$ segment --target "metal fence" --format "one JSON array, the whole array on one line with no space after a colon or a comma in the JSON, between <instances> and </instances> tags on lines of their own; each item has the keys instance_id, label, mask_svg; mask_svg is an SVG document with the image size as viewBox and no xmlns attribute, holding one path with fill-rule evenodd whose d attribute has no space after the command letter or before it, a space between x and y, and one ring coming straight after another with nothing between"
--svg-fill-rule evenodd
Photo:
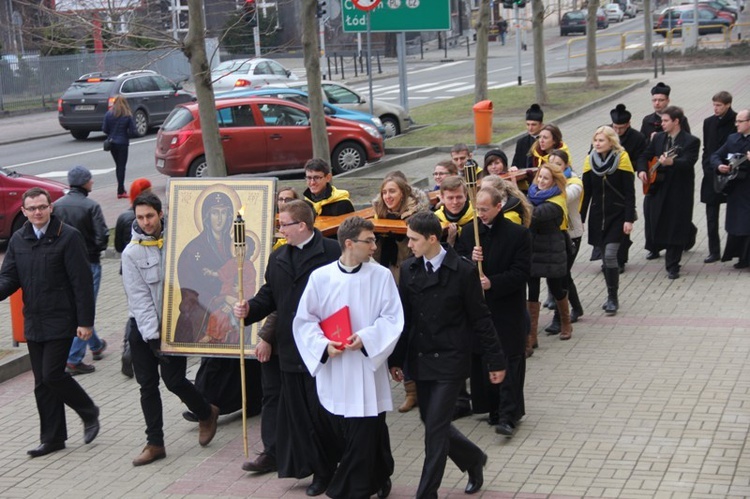
<instances>
[{"instance_id":1,"label":"metal fence","mask_svg":"<svg viewBox=\"0 0 750 499\"><path fill-rule=\"evenodd\" d=\"M183 80L190 77L190 65L184 54L178 51L168 49L149 51L128 51L110 52L99 54L89 53L44 57L37 55L27 55L19 58L14 55L5 55L0 58L0 112L21 112L56 107L58 99L70 85L74 81L83 74L99 71L121 72L140 69L151 69L176 81Z\"/></svg>"}]
</instances>

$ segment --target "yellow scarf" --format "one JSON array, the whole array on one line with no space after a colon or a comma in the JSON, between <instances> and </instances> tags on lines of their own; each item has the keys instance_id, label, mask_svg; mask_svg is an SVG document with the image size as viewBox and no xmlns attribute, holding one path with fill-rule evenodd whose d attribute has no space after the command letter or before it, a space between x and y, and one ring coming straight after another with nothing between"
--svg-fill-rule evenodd
<instances>
[{"instance_id":1,"label":"yellow scarf","mask_svg":"<svg viewBox=\"0 0 750 499\"><path fill-rule=\"evenodd\" d=\"M473 221L474 215L474 211L473 206L469 202L469 206L466 212L458 221L454 222L448 219L445 213L445 207L444 205L434 212L438 219L443 223L456 223L458 227L458 234L460 235L463 226Z\"/></svg>"},{"instance_id":2,"label":"yellow scarf","mask_svg":"<svg viewBox=\"0 0 750 499\"><path fill-rule=\"evenodd\" d=\"M330 204L344 200L349 200L349 192L346 190L340 190L335 187L331 185L332 190L330 196L322 200L317 202L313 202L311 198L305 198L312 206L316 213L316 215L320 215L324 206Z\"/></svg>"},{"instance_id":3,"label":"yellow scarf","mask_svg":"<svg viewBox=\"0 0 750 499\"><path fill-rule=\"evenodd\" d=\"M519 213L515 211L513 211L503 212L503 216L510 221L516 224L521 225L522 225L522 222L521 217Z\"/></svg>"},{"instance_id":4,"label":"yellow scarf","mask_svg":"<svg viewBox=\"0 0 750 499\"><path fill-rule=\"evenodd\" d=\"M131 244L136 244L144 246L156 246L160 249L164 248L163 247L163 238L160 238L156 240L145 240L135 239L131 240Z\"/></svg>"},{"instance_id":5,"label":"yellow scarf","mask_svg":"<svg viewBox=\"0 0 750 499\"><path fill-rule=\"evenodd\" d=\"M568 230L568 211L567 206L566 199L563 194L559 194L550 198L545 202L550 202L555 204L561 207L563 211L563 218L560 227L561 230Z\"/></svg>"}]
</instances>

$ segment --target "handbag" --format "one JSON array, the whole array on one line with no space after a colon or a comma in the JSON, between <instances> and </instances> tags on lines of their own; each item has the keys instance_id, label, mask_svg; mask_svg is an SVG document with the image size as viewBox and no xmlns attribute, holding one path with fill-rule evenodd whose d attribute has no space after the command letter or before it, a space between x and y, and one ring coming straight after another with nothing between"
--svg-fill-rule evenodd
<instances>
[{"instance_id":1,"label":"handbag","mask_svg":"<svg viewBox=\"0 0 750 499\"><path fill-rule=\"evenodd\" d=\"M102 145L104 151L109 151L111 150L112 142L110 138L108 136L104 141Z\"/></svg>"}]
</instances>

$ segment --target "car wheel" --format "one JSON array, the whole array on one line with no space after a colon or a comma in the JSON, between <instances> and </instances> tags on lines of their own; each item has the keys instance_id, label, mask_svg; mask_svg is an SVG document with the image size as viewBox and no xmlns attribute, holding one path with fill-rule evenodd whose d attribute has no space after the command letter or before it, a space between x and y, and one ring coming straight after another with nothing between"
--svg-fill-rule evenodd
<instances>
[{"instance_id":1,"label":"car wheel","mask_svg":"<svg viewBox=\"0 0 750 499\"><path fill-rule=\"evenodd\" d=\"M333 173L340 173L357 169L365 164L366 156L364 148L358 144L353 142L346 142L337 146L334 150L332 156Z\"/></svg>"},{"instance_id":2,"label":"car wheel","mask_svg":"<svg viewBox=\"0 0 750 499\"><path fill-rule=\"evenodd\" d=\"M391 138L396 136L400 134L400 129L398 121L396 118L389 116L381 116L381 120L385 129L385 138Z\"/></svg>"},{"instance_id":3,"label":"car wheel","mask_svg":"<svg viewBox=\"0 0 750 499\"><path fill-rule=\"evenodd\" d=\"M89 131L85 130L71 130L70 132L73 137L77 140L83 140L87 139L90 133Z\"/></svg>"},{"instance_id":4,"label":"car wheel","mask_svg":"<svg viewBox=\"0 0 750 499\"><path fill-rule=\"evenodd\" d=\"M22 213L19 213L15 218L11 227L11 235L22 228L27 219Z\"/></svg>"},{"instance_id":5,"label":"car wheel","mask_svg":"<svg viewBox=\"0 0 750 499\"><path fill-rule=\"evenodd\" d=\"M208 177L208 167L207 162L205 156L200 156L194 160L188 168L187 177Z\"/></svg>"},{"instance_id":6,"label":"car wheel","mask_svg":"<svg viewBox=\"0 0 750 499\"><path fill-rule=\"evenodd\" d=\"M133 115L138 136L141 137L145 136L149 129L148 118L145 112L139 109Z\"/></svg>"}]
</instances>

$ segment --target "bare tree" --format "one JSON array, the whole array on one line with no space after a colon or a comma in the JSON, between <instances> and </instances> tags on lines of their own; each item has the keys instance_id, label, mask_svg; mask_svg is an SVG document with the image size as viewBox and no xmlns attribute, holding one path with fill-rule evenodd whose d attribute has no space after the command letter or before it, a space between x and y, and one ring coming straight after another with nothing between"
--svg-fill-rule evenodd
<instances>
[{"instance_id":1,"label":"bare tree","mask_svg":"<svg viewBox=\"0 0 750 499\"><path fill-rule=\"evenodd\" d=\"M189 24L188 33L183 42L182 50L190 62L191 70L194 81L202 133L202 137L207 164L207 170L208 176L227 176L227 172L216 114L214 96L211 79L211 74L205 47L205 27L203 19L203 0L188 0L189 15L191 20Z\"/></svg>"},{"instance_id":2,"label":"bare tree","mask_svg":"<svg viewBox=\"0 0 750 499\"><path fill-rule=\"evenodd\" d=\"M585 85L589 88L598 88L600 84L598 79L596 45L597 19L597 10L599 6L599 0L589 0L587 10L587 19L586 34L587 38L586 65L586 76Z\"/></svg>"},{"instance_id":3,"label":"bare tree","mask_svg":"<svg viewBox=\"0 0 750 499\"><path fill-rule=\"evenodd\" d=\"M643 53L644 61L652 61L653 33L653 22L651 10L651 0L643 0L644 18L644 29L645 33L644 40L644 46Z\"/></svg>"},{"instance_id":4,"label":"bare tree","mask_svg":"<svg viewBox=\"0 0 750 499\"><path fill-rule=\"evenodd\" d=\"M532 28L534 47L534 70L536 97L536 101L541 105L546 105L549 101L546 78L546 70L544 48L544 30L545 6L543 0L532 0Z\"/></svg>"},{"instance_id":5,"label":"bare tree","mask_svg":"<svg viewBox=\"0 0 750 499\"><path fill-rule=\"evenodd\" d=\"M304 61L308 84L308 93L311 127L313 151L313 157L330 160L330 153L325 119L323 109L323 97L321 79L318 38L318 25L316 16L317 6L317 0L302 0L302 38Z\"/></svg>"},{"instance_id":6,"label":"bare tree","mask_svg":"<svg viewBox=\"0 0 750 499\"><path fill-rule=\"evenodd\" d=\"M490 16L490 0L481 0L478 20L476 26L476 37L475 72L475 94L474 99L475 103L487 99L488 91L488 79L487 75L488 67L488 40Z\"/></svg>"}]
</instances>

